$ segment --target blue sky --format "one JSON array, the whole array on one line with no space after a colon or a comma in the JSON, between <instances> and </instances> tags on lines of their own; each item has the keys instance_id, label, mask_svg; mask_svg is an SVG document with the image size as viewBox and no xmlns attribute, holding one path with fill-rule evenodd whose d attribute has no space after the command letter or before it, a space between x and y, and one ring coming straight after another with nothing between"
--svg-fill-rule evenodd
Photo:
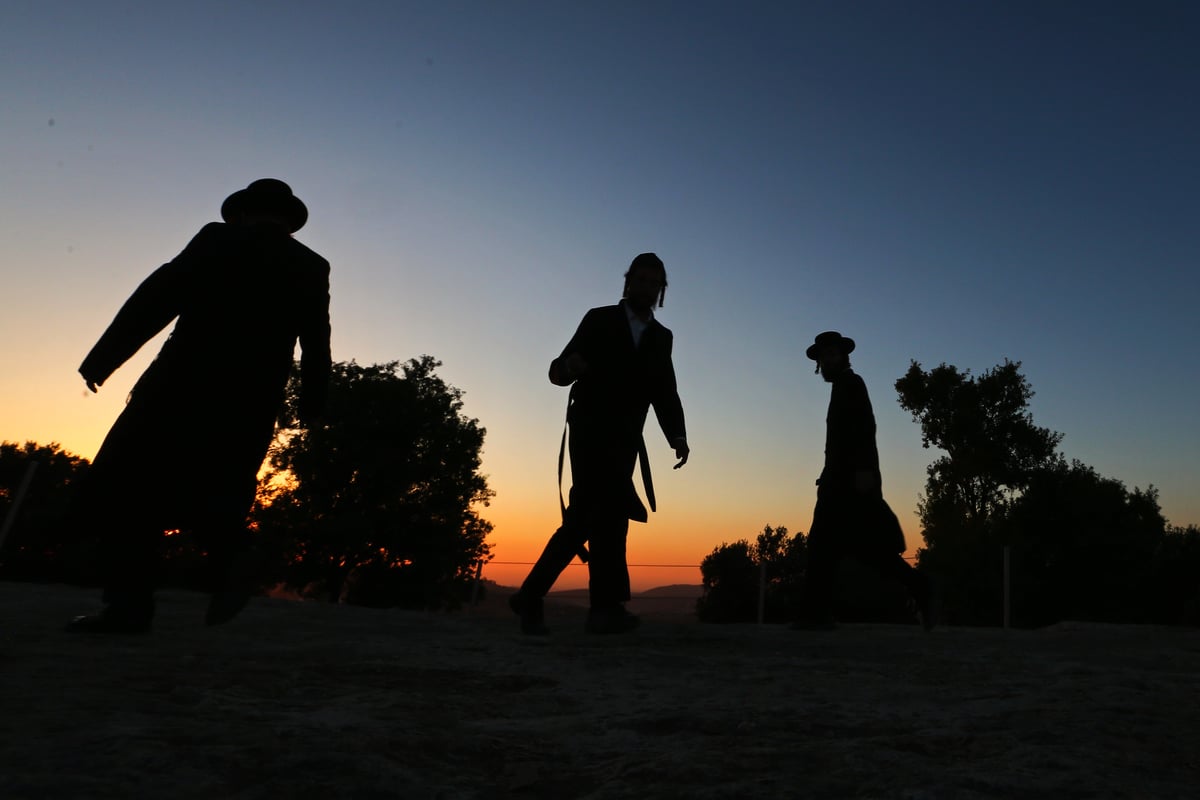
<instances>
[{"instance_id":1,"label":"blue sky","mask_svg":"<svg viewBox=\"0 0 1200 800\"><path fill-rule=\"evenodd\" d=\"M294 3L4 2L0 3L0 225L6 257L0 271L0 439L54 441L90 458L155 345L148 347L89 399L74 369L130 291L218 212L223 197L263 175L286 179L311 210L299 238L333 262L334 357L366 363L433 354L488 432L484 468L498 494L490 510L498 559L530 559L555 524L554 470L566 392L547 383L544 372L588 307L615 302L630 258L649 249L665 259L671 284L659 318L676 333L676 360L694 455L687 468L672 473L667 444L651 430L660 514L632 532L631 559L696 562L721 541L753 536L766 523L807 530L821 458L827 389L802 356L816 332L836 328L860 342L854 361L875 399L886 494L918 546L915 506L931 459L891 386L913 360L980 371L1016 359L1034 388L1034 422L1065 434L1062 451L1131 486L1156 485L1171 523L1200 523L1194 398L1200 388L1196 306L1200 8L1188 3L977 2L745 3L360 2Z\"/></svg>"}]
</instances>

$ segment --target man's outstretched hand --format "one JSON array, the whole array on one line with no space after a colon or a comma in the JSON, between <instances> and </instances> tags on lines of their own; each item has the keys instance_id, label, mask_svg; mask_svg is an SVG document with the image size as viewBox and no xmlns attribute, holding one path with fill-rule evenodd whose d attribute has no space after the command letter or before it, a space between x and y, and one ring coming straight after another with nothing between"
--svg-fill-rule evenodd
<instances>
[{"instance_id":1,"label":"man's outstretched hand","mask_svg":"<svg viewBox=\"0 0 1200 800\"><path fill-rule=\"evenodd\" d=\"M87 387L92 393L98 393L98 387L103 384L103 380L87 375L80 369L80 373L84 379Z\"/></svg>"},{"instance_id":2,"label":"man's outstretched hand","mask_svg":"<svg viewBox=\"0 0 1200 800\"><path fill-rule=\"evenodd\" d=\"M678 469L686 464L689 458L690 450L686 441L682 438L675 441L673 445L676 456L679 460L673 469Z\"/></svg>"}]
</instances>

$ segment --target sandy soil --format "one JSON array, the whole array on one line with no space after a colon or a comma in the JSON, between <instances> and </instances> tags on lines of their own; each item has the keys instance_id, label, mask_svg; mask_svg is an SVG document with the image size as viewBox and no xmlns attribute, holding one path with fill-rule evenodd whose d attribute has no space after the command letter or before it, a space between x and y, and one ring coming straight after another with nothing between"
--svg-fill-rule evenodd
<instances>
[{"instance_id":1,"label":"sandy soil","mask_svg":"<svg viewBox=\"0 0 1200 800\"><path fill-rule=\"evenodd\" d=\"M200 625L205 597L164 591L154 634L140 637L88 637L60 632L63 621L96 605L96 592L68 587L0 583L0 797L6 798L667 798L814 797L859 798L1195 798L1200 778L1200 630L1069 624L1034 632L949 628L925 634L918 627L850 625L833 632L802 633L775 626L710 626L652 615L637 633L621 638L586 636L580 608L564 605L551 610L556 633L548 641L520 637L497 596L468 614L440 615L258 599L234 623L210 630Z\"/></svg>"}]
</instances>

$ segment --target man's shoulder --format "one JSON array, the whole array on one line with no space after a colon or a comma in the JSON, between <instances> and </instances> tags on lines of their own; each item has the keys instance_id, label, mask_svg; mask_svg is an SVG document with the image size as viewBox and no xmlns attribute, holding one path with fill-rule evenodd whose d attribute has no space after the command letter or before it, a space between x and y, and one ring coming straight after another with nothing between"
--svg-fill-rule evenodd
<instances>
[{"instance_id":1,"label":"man's shoulder","mask_svg":"<svg viewBox=\"0 0 1200 800\"><path fill-rule=\"evenodd\" d=\"M218 242L226 240L231 240L233 238L230 225L220 222L209 222L203 226L193 238L192 243L201 243Z\"/></svg>"},{"instance_id":2,"label":"man's shoulder","mask_svg":"<svg viewBox=\"0 0 1200 800\"><path fill-rule=\"evenodd\" d=\"M866 392L866 384L862 377L851 369L847 368L835 376L832 383L834 387L846 389L860 389Z\"/></svg>"},{"instance_id":3,"label":"man's shoulder","mask_svg":"<svg viewBox=\"0 0 1200 800\"><path fill-rule=\"evenodd\" d=\"M315 251L293 238L288 238L288 244L297 259L303 261L312 268L321 271L328 272L330 268L330 264L325 258Z\"/></svg>"},{"instance_id":4,"label":"man's shoulder","mask_svg":"<svg viewBox=\"0 0 1200 800\"><path fill-rule=\"evenodd\" d=\"M611 305L602 306L591 308L587 313L587 315L614 315L623 314L623 307L619 304L613 304Z\"/></svg>"},{"instance_id":5,"label":"man's shoulder","mask_svg":"<svg viewBox=\"0 0 1200 800\"><path fill-rule=\"evenodd\" d=\"M583 322L599 323L607 321L624 319L624 309L619 305L609 305L605 306L595 307L588 310L583 317Z\"/></svg>"},{"instance_id":6,"label":"man's shoulder","mask_svg":"<svg viewBox=\"0 0 1200 800\"><path fill-rule=\"evenodd\" d=\"M869 399L869 393L865 382L861 376L851 370L847 369L838 376L833 383L834 392L845 400L856 397Z\"/></svg>"},{"instance_id":7,"label":"man's shoulder","mask_svg":"<svg viewBox=\"0 0 1200 800\"><path fill-rule=\"evenodd\" d=\"M584 316L610 317L623 320L628 318L628 314L626 308L622 303L591 308ZM646 325L651 328L670 334L670 329L667 328L653 316Z\"/></svg>"},{"instance_id":8,"label":"man's shoulder","mask_svg":"<svg viewBox=\"0 0 1200 800\"><path fill-rule=\"evenodd\" d=\"M196 235L193 241L202 242L244 243L256 238L255 234L249 232L245 229L238 226L222 222L211 222L204 225ZM320 263L328 267L328 261L316 252L290 235L286 236L280 235L279 244L286 249L291 257Z\"/></svg>"}]
</instances>

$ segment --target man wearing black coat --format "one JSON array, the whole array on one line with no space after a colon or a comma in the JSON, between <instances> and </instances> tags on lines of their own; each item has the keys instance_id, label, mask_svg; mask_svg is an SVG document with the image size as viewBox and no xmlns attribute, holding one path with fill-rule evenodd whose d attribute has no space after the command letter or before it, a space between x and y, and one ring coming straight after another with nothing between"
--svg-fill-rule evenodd
<instances>
[{"instance_id":1,"label":"man wearing black coat","mask_svg":"<svg viewBox=\"0 0 1200 800\"><path fill-rule=\"evenodd\" d=\"M907 546L898 519L883 498L876 435L876 424L865 382L851 368L848 356L855 349L855 341L832 330L819 334L806 351L807 357L817 362L817 370L832 387L826 422L827 429L824 467L818 481L817 501L807 542L807 567L802 600L802 617L794 626L803 629L829 629L834 627L833 598L835 574L839 559L848 555L875 569L882 577L900 582L911 593L926 629L935 623L931 582L900 556Z\"/></svg>"},{"instance_id":2,"label":"man wearing black coat","mask_svg":"<svg viewBox=\"0 0 1200 800\"><path fill-rule=\"evenodd\" d=\"M291 237L307 220L307 209L283 181L262 178L227 198L220 211L225 222L205 225L180 254L151 274L132 294L78 369L92 392L144 344L174 319L176 325L155 359L139 379L91 465L78 514L82 523L102 532L105 607L101 613L76 618L67 626L71 631L114 633L145 632L151 625L158 544L165 529L193 530L208 556L215 586L205 622L216 625L233 617L245 604L249 590L245 577L234 574L246 541L245 518L256 493L257 474L273 435L298 340L301 347L301 416L310 421L322 411L330 368L329 263Z\"/></svg>"},{"instance_id":3,"label":"man wearing black coat","mask_svg":"<svg viewBox=\"0 0 1200 800\"><path fill-rule=\"evenodd\" d=\"M636 493L633 480L634 464L640 457L647 498L653 510L654 502L642 433L649 408L653 406L659 425L679 460L675 468L685 465L689 455L682 405L678 395L672 357L672 333L654 318L653 307L661 305L667 284L664 263L653 253L642 253L633 260L625 276L624 296L619 304L589 310L572 338L548 370L552 384L571 387L568 410L569 448L572 482L563 521L509 605L520 617L524 634L546 634L542 599L577 553L588 556L590 605L586 629L590 633L619 633L634 629L640 620L622 605L631 598L626 549L629 519L646 523L649 513Z\"/></svg>"}]
</instances>

